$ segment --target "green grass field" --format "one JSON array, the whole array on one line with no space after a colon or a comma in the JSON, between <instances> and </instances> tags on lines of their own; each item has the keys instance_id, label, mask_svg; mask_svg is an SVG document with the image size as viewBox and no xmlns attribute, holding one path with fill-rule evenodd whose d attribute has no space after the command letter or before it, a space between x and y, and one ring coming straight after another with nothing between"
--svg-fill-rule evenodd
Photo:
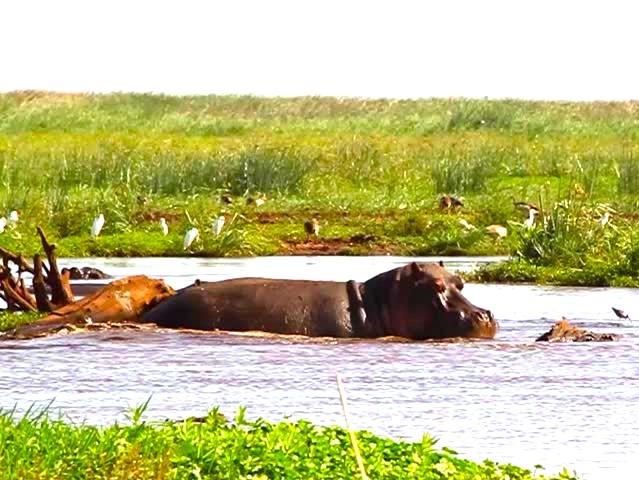
<instances>
[{"instance_id":1,"label":"green grass field","mask_svg":"<svg viewBox=\"0 0 639 480\"><path fill-rule=\"evenodd\" d=\"M361 479L347 431L339 427L318 427L306 421L272 423L262 420L248 421L241 409L234 422L229 422L213 408L204 419L188 419L184 421L146 422L141 419L145 405L132 411L130 424L99 427L83 424L74 424L50 417L46 412L30 412L18 419L9 411L0 412L0 477L7 480L54 479L244 479L248 480L287 479ZM499 464L488 460L477 463L462 459L451 449L435 447L435 440L426 434L420 442L411 443L382 438L361 430L357 438L368 476L372 479L397 479L514 480L545 479L572 480L577 478L567 471L548 476L508 464Z\"/></svg>"},{"instance_id":2,"label":"green grass field","mask_svg":"<svg viewBox=\"0 0 639 480\"><path fill-rule=\"evenodd\" d=\"M634 235L639 194L639 102L577 103L451 99L406 101L327 98L261 98L246 96L179 97L137 94L78 95L37 92L16 92L0 95L0 216L17 209L21 220L0 234L0 245L30 255L39 249L34 226L41 225L63 256L271 255L293 253L444 255L512 254L518 261L480 272L475 278L488 281L534 281L546 283L602 285L639 285L639 244ZM543 209L538 228L523 228L524 215L514 207L513 201L535 202ZM464 196L464 207L456 212L440 212L437 201L443 193ZM320 221L320 238L308 240L302 223L314 216ZM504 240L495 240L483 230L490 224L504 224L510 233ZM107 220L98 239L89 238L92 221L101 212ZM183 250L182 237L194 225L201 235L188 251ZM227 218L221 236L213 235L210 222L222 214ZM606 209L613 214L604 228L596 223ZM161 216L169 223L169 233L165 238L158 227ZM266 198L264 205L247 205L247 198ZM234 198L231 206L220 201L222 193ZM462 228L460 218L475 228Z\"/></svg>"}]
</instances>

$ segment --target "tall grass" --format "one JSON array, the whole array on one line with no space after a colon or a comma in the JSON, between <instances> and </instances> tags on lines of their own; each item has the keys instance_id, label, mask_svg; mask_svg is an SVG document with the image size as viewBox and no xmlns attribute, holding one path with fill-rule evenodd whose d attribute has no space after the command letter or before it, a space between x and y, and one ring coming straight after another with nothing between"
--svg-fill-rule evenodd
<instances>
[{"instance_id":1,"label":"tall grass","mask_svg":"<svg viewBox=\"0 0 639 480\"><path fill-rule=\"evenodd\" d=\"M246 419L242 408L233 422L227 422L217 409L212 409L205 418L154 423L142 421L144 405L130 412L130 424L99 427L83 424L74 424L51 418L46 411L30 411L19 419L12 411L0 412L0 469L3 479L91 478L96 479L143 478L170 479L192 478L229 479L243 478L250 479L286 478L343 479L357 478L356 460L350 454L348 432L340 427L318 427L306 421L271 423L260 419L252 421ZM488 478L497 480L558 479L569 480L577 478L566 471L546 477L516 466L488 461L476 463L460 458L452 449L434 449L435 440L425 434L420 442L411 443L378 437L366 431L359 431L357 437L370 477L378 479L405 478L469 479Z\"/></svg>"},{"instance_id":2,"label":"tall grass","mask_svg":"<svg viewBox=\"0 0 639 480\"><path fill-rule=\"evenodd\" d=\"M615 171L617 175L617 191L621 194L626 194L639 195L639 158L631 152L627 152L620 158L618 166L616 166Z\"/></svg>"},{"instance_id":3,"label":"tall grass","mask_svg":"<svg viewBox=\"0 0 639 480\"><path fill-rule=\"evenodd\" d=\"M179 238L189 226L186 211L204 226L223 211L242 214L236 224L238 240L226 243L202 242L197 254L272 253L296 236L303 221L313 214L331 221L322 231L344 241L354 234L373 234L395 253L435 253L445 251L506 254L535 249L510 240L497 244L481 234L485 225L520 220L512 200L535 201L542 191L553 191L547 206L575 197L590 209L606 203L616 211L614 224L621 238L629 237L634 227L632 218L639 203L637 159L639 152L638 102L578 103L472 100L468 99L380 100L307 97L303 98L261 98L246 96L211 96L177 97L139 94L75 95L41 92L17 92L0 95L0 216L19 209L22 221L10 235L0 234L1 243L26 251L35 225L40 223L58 240L61 251L78 254L96 253L181 253ZM463 195L466 203L460 214L478 228L471 236L454 220L438 224L437 197L443 193ZM560 258L546 252L580 247L560 239L559 229L535 240L547 259ZM142 233L153 232L159 216L170 220L172 239L149 237L145 246ZM90 224L99 212L108 217L101 240L87 244ZM266 194L269 202L259 208L245 206L245 197ZM413 217L418 227L432 220L440 229L417 233L406 219ZM571 235L587 238L587 223L579 223ZM220 193L230 193L236 199L232 206L221 205ZM589 254L610 254L603 244Z\"/></svg>"},{"instance_id":4,"label":"tall grass","mask_svg":"<svg viewBox=\"0 0 639 480\"><path fill-rule=\"evenodd\" d=\"M450 152L446 152L443 157L436 160L432 172L435 189L437 193L482 193L486 191L488 184L488 180L492 173L492 159L481 156L477 157L464 155L460 156Z\"/></svg>"}]
</instances>

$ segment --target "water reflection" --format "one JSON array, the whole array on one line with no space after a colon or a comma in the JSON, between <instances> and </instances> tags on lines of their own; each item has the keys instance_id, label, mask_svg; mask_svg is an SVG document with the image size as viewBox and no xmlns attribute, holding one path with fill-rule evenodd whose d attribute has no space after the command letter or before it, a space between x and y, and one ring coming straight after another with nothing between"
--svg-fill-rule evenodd
<instances>
[{"instance_id":1,"label":"water reflection","mask_svg":"<svg viewBox=\"0 0 639 480\"><path fill-rule=\"evenodd\" d=\"M127 405L139 405L151 396L148 418L177 418L204 414L210 406L219 405L224 413L232 416L238 405L247 405L249 416L278 420L284 417L305 418L321 424L344 424L335 382L336 371L344 376L355 427L373 430L379 434L414 440L428 431L444 444L477 461L486 458L528 466L539 463L554 471L564 465L586 474L587 479L629 478L639 466L639 425L631 420L639 416L639 375L638 330L634 323L617 319L609 308L614 304L630 309L639 300L635 289L583 289L469 284L464 291L471 301L491 309L502 325L496 340L489 342L439 343L318 340L174 332L108 332L0 343L0 389L4 392L1 407L25 409L34 401L41 405L51 404L72 418L100 424L122 419ZM194 279L213 280L245 275L316 279L362 280L409 260L396 257L298 258L300 257L250 259L122 259L60 260L60 265L91 265L118 276L139 273L162 277L176 288L192 283ZM590 329L622 334L621 342L572 345L535 344L532 340L563 315ZM449 268L471 268L480 260L470 259Z\"/></svg>"}]
</instances>

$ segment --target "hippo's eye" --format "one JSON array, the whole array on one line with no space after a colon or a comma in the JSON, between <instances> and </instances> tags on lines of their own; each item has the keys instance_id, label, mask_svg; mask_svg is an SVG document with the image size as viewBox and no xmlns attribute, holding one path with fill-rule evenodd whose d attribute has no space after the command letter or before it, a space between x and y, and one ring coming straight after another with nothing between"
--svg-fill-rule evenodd
<instances>
[{"instance_id":1,"label":"hippo's eye","mask_svg":"<svg viewBox=\"0 0 639 480\"><path fill-rule=\"evenodd\" d=\"M441 277L437 277L439 278L434 279L434 284L437 292L441 293L446 291L446 284L445 280Z\"/></svg>"}]
</instances>

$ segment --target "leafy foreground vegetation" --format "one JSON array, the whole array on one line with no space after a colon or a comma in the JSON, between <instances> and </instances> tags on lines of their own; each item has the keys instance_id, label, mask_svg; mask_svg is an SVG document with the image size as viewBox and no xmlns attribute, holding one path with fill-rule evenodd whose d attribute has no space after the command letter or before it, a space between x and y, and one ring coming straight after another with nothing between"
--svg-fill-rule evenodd
<instances>
[{"instance_id":1,"label":"leafy foreground vegetation","mask_svg":"<svg viewBox=\"0 0 639 480\"><path fill-rule=\"evenodd\" d=\"M94 479L147 478L164 479L295 479L348 479L361 478L349 441L348 432L340 427L318 427L306 421L271 423L262 420L248 421L241 409L234 422L227 422L217 409L211 410L205 419L189 419L179 422L148 423L141 420L144 405L132 411L131 424L99 427L84 424L76 425L50 419L46 412L31 412L16 420L11 412L0 412L0 470L2 479L90 478ZM381 438L362 430L357 437L370 479L500 479L519 480L536 478L571 479L577 478L566 471L547 477L515 466L486 461L480 464L461 459L452 449L434 449L435 440L425 435L421 442L410 443Z\"/></svg>"},{"instance_id":2,"label":"leafy foreground vegetation","mask_svg":"<svg viewBox=\"0 0 639 480\"><path fill-rule=\"evenodd\" d=\"M46 313L38 312L16 312L8 310L0 310L0 332L5 332L21 325L30 323L44 316Z\"/></svg>"},{"instance_id":3,"label":"leafy foreground vegetation","mask_svg":"<svg viewBox=\"0 0 639 480\"><path fill-rule=\"evenodd\" d=\"M475 278L486 281L527 281L543 283L637 286L639 279L635 233L639 195L639 102L583 103L441 99L403 101L330 98L259 98L247 96L212 96L180 97L138 94L77 95L42 92L0 93L0 217L16 209L21 219L0 234L0 245L30 255L39 248L34 226L40 224L57 245L59 256L239 256L308 253L438 255L513 255L517 260L484 270ZM536 202L542 209L537 228L527 229L521 224L526 216L514 207L513 201ZM464 207L455 212L440 212L437 199L443 194L464 196ZM313 216L320 221L320 238L309 240L301 225ZM484 229L493 223L508 227L508 237L496 241ZM102 212L107 220L97 240L89 237L91 223ZM201 234L188 251L183 248L184 233L195 225ZM213 234L211 221L224 214L227 220L220 235ZM613 215L604 229L597 224L605 210ZM167 237L162 234L158 222L163 216L170 227ZM222 193L233 198L232 205L221 201ZM263 206L246 200L267 198Z\"/></svg>"}]
</instances>

